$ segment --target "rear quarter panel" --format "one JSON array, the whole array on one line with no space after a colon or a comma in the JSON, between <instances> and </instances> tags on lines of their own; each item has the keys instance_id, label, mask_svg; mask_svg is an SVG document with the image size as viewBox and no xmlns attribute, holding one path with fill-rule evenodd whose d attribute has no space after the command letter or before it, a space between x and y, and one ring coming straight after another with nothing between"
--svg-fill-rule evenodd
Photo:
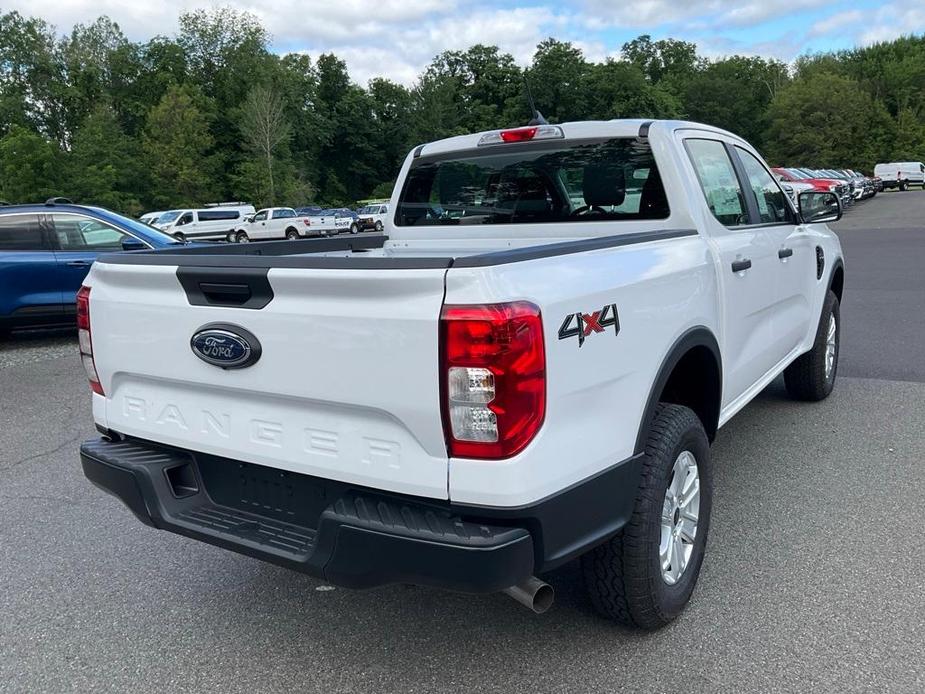
<instances>
[{"instance_id":1,"label":"rear quarter panel","mask_svg":"<svg viewBox=\"0 0 925 694\"><path fill-rule=\"evenodd\" d=\"M703 325L716 334L716 302L718 295L712 256L701 236L693 236L483 268L451 269L447 275L446 304L492 303L525 299L539 306L542 313L547 365L547 410L544 424L534 441L519 455L501 462L454 458L449 461L449 496L455 502L497 506L514 506L532 503L632 457L643 413L656 376L672 345L690 327ZM588 336L580 347L577 337L559 339L559 328L568 314L591 313L609 304L617 304L620 332L615 336L612 328Z\"/></svg>"}]
</instances>

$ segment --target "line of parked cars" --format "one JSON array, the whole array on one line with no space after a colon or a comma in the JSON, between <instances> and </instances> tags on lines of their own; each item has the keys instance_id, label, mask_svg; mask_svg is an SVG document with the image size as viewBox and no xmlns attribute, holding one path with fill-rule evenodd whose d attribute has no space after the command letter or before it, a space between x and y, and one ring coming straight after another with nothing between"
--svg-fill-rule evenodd
<instances>
[{"instance_id":1,"label":"line of parked cars","mask_svg":"<svg viewBox=\"0 0 925 694\"><path fill-rule=\"evenodd\" d=\"M834 192L839 198L843 208L848 208L856 201L870 198L886 189L897 189L903 192L915 184L925 190L925 165L921 162L895 162L876 164L873 176L869 176L852 169L815 169L803 167L778 167L771 170L794 201L802 191L813 191Z\"/></svg>"},{"instance_id":2,"label":"line of parked cars","mask_svg":"<svg viewBox=\"0 0 925 694\"><path fill-rule=\"evenodd\" d=\"M314 206L296 208L284 207L273 207L256 210L253 205L238 202L214 204L200 209L180 209L146 213L139 220L182 241L223 241L243 243L259 240L294 239L335 235L348 232L354 234L364 231L382 232L388 211L388 203L380 203L365 206L356 211L345 208L325 208Z\"/></svg>"},{"instance_id":3,"label":"line of parked cars","mask_svg":"<svg viewBox=\"0 0 925 694\"><path fill-rule=\"evenodd\" d=\"M819 191L836 193L844 209L851 207L856 201L871 198L884 189L882 180L876 177L868 177L852 169L813 169L802 167L778 167L771 170L794 200L802 191Z\"/></svg>"}]
</instances>

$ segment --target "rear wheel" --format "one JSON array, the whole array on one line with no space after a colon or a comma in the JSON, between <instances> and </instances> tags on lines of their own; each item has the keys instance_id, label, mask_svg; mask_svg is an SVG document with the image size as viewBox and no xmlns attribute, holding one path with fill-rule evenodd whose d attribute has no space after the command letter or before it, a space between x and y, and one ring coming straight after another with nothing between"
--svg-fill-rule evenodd
<instances>
[{"instance_id":1,"label":"rear wheel","mask_svg":"<svg viewBox=\"0 0 925 694\"><path fill-rule=\"evenodd\" d=\"M810 351L797 358L784 372L785 384L789 395L795 399L810 401L818 401L827 397L833 389L837 373L841 330L839 301L834 292L829 291L825 299L813 346Z\"/></svg>"},{"instance_id":2,"label":"rear wheel","mask_svg":"<svg viewBox=\"0 0 925 694\"><path fill-rule=\"evenodd\" d=\"M375 231L381 233L383 230L383 225L381 221L377 220L375 224Z\"/></svg>"},{"instance_id":3,"label":"rear wheel","mask_svg":"<svg viewBox=\"0 0 925 694\"><path fill-rule=\"evenodd\" d=\"M680 405L661 403L656 409L645 446L640 481L632 514L626 526L615 536L582 557L582 573L593 604L601 614L624 624L646 629L654 629L665 625L678 616L688 602L696 585L704 555L709 526L712 497L712 475L709 442L701 421L691 409Z\"/></svg>"},{"instance_id":4,"label":"rear wheel","mask_svg":"<svg viewBox=\"0 0 925 694\"><path fill-rule=\"evenodd\" d=\"M291 228L286 230L286 239L293 240L301 238L300 237L298 232L295 228Z\"/></svg>"},{"instance_id":5,"label":"rear wheel","mask_svg":"<svg viewBox=\"0 0 925 694\"><path fill-rule=\"evenodd\" d=\"M235 237L235 241L238 243L249 243L249 237L245 231L238 231Z\"/></svg>"},{"instance_id":6,"label":"rear wheel","mask_svg":"<svg viewBox=\"0 0 925 694\"><path fill-rule=\"evenodd\" d=\"M355 222L351 224L350 229L350 233L352 234L356 234L359 232L359 228L358 224Z\"/></svg>"}]
</instances>

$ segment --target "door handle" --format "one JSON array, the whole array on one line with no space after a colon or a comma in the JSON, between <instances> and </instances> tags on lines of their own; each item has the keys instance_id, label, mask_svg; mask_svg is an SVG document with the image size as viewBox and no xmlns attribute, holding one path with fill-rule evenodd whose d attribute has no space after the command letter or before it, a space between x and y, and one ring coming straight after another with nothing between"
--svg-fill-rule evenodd
<instances>
[{"instance_id":1,"label":"door handle","mask_svg":"<svg viewBox=\"0 0 925 694\"><path fill-rule=\"evenodd\" d=\"M793 248L781 248L778 252L779 259L785 259L793 255Z\"/></svg>"},{"instance_id":2,"label":"door handle","mask_svg":"<svg viewBox=\"0 0 925 694\"><path fill-rule=\"evenodd\" d=\"M746 259L737 260L732 262L732 271L735 273L742 272L751 268L752 264L751 260L746 258Z\"/></svg>"},{"instance_id":3,"label":"door handle","mask_svg":"<svg viewBox=\"0 0 925 694\"><path fill-rule=\"evenodd\" d=\"M81 260L75 260L73 261L69 261L65 263L69 267L87 267L91 264L87 261Z\"/></svg>"}]
</instances>

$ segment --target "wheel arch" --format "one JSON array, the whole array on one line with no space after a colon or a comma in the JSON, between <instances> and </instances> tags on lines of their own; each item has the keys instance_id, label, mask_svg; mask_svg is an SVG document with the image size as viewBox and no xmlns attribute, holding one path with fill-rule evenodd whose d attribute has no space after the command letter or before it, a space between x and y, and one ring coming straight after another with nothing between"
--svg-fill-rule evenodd
<instances>
[{"instance_id":1,"label":"wheel arch","mask_svg":"<svg viewBox=\"0 0 925 694\"><path fill-rule=\"evenodd\" d=\"M638 432L634 453L643 453L657 404L662 401L688 406L698 415L711 442L715 437L718 425L722 394L722 360L718 343L712 332L705 326L697 326L687 330L673 344L663 361L650 391Z\"/></svg>"},{"instance_id":2,"label":"wheel arch","mask_svg":"<svg viewBox=\"0 0 925 694\"><path fill-rule=\"evenodd\" d=\"M842 260L839 257L834 263L829 282L829 289L835 293L835 294L841 304L844 286L844 265Z\"/></svg>"}]
</instances>

